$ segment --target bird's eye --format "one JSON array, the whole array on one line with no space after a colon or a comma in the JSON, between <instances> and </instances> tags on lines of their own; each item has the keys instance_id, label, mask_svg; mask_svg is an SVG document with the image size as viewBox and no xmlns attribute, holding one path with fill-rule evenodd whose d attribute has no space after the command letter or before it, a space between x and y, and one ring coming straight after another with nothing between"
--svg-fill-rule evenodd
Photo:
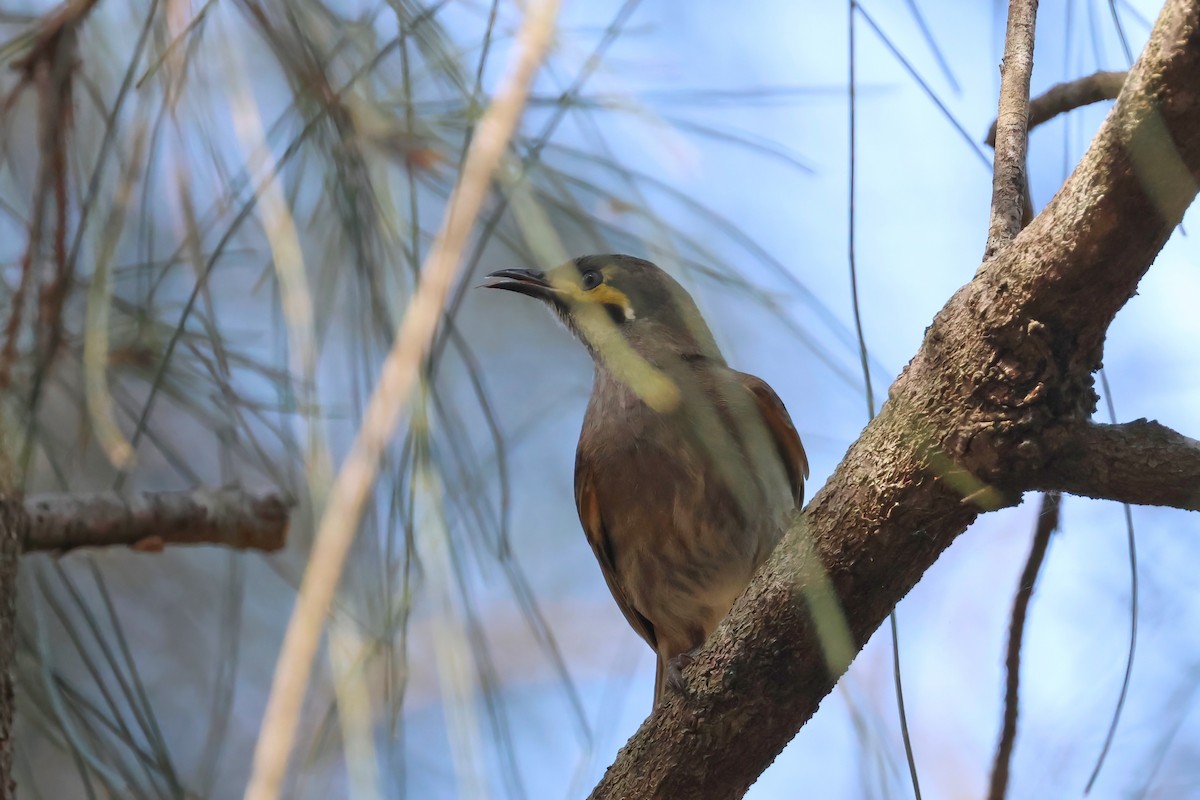
<instances>
[{"instance_id":1,"label":"bird's eye","mask_svg":"<svg viewBox=\"0 0 1200 800\"><path fill-rule=\"evenodd\" d=\"M603 277L598 271L592 270L588 270L581 275L581 284L584 290L590 291L594 289L603 282Z\"/></svg>"}]
</instances>

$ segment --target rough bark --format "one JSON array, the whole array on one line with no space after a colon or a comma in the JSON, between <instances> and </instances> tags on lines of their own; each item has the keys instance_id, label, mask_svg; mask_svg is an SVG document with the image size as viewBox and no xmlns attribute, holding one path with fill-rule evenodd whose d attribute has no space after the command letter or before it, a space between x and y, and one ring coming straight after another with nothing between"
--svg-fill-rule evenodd
<instances>
[{"instance_id":1,"label":"rough bark","mask_svg":"<svg viewBox=\"0 0 1200 800\"><path fill-rule=\"evenodd\" d=\"M1056 456L1030 477L1030 483L1049 491L1059 491L1135 504L1167 506L1188 510L1200 510L1200 441L1186 437L1156 422L1142 419L1118 425L1088 423L1066 431Z\"/></svg>"},{"instance_id":2,"label":"rough bark","mask_svg":"<svg viewBox=\"0 0 1200 800\"><path fill-rule=\"evenodd\" d=\"M13 763L14 748L13 725L15 707L13 670L15 661L16 621L16 589L20 543L24 538L27 519L18 503L12 499L10 483L5 464L0 467L6 474L0 476L0 800L10 800L16 797Z\"/></svg>"},{"instance_id":3,"label":"rough bark","mask_svg":"<svg viewBox=\"0 0 1200 800\"><path fill-rule=\"evenodd\" d=\"M21 544L25 537L28 519L24 512L15 488L14 473L7 451L7 431L0 425L0 800L11 800L16 797L13 730L15 711L14 674L16 644L16 595L19 559Z\"/></svg>"},{"instance_id":4,"label":"rough bark","mask_svg":"<svg viewBox=\"0 0 1200 800\"><path fill-rule=\"evenodd\" d=\"M64 551L79 547L126 546L145 551L161 550L165 545L190 544L222 545L239 549L278 550L285 544L288 522L288 508L278 496L257 497L238 490L228 489L220 491L168 492L146 493L128 499L112 494L85 495L81 494L31 496L24 501L24 509L30 520L23 543L25 551L43 550Z\"/></svg>"},{"instance_id":5,"label":"rough bark","mask_svg":"<svg viewBox=\"0 0 1200 800\"><path fill-rule=\"evenodd\" d=\"M847 664L822 644L832 644L828 614L812 616L826 584L835 593L853 648L859 648L938 556L982 512L1018 502L1024 490L1045 488L1054 463L1066 463L1096 404L1092 373L1100 366L1105 333L1196 194L1200 158L1200 0L1169 0L1112 110L1082 161L1046 209L946 304L926 333L921 348L889 391L888 400L685 674L690 692L661 704L623 749L591 796L598 798L738 798L808 719ZM1079 470L1069 491L1095 496L1133 496L1113 479Z\"/></svg>"},{"instance_id":6,"label":"rough bark","mask_svg":"<svg viewBox=\"0 0 1200 800\"><path fill-rule=\"evenodd\" d=\"M1123 71L1100 71L1084 77L1055 85L1031 101L1029 111L1029 129L1036 127L1063 113L1088 105L1114 99L1119 95L1127 73ZM985 139L985 145L994 146L997 133L997 123L993 122Z\"/></svg>"},{"instance_id":7,"label":"rough bark","mask_svg":"<svg viewBox=\"0 0 1200 800\"><path fill-rule=\"evenodd\" d=\"M1028 141L1030 80L1032 72L1037 0L1010 0L1004 56L1001 65L1001 84L998 115L995 126L997 132L992 145L995 151L992 200L985 259L1010 242L1022 227L1022 209L1030 207L1025 171Z\"/></svg>"}]
</instances>

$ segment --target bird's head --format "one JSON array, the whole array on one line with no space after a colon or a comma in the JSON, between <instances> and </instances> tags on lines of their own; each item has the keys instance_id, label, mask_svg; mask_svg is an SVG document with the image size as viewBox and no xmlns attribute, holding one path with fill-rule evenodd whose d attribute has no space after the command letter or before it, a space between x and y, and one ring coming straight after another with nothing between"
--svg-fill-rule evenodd
<instances>
[{"instance_id":1,"label":"bird's head","mask_svg":"<svg viewBox=\"0 0 1200 800\"><path fill-rule=\"evenodd\" d=\"M699 357L724 362L708 327L687 291L669 275L651 262L630 256L612 254L579 257L546 272L523 269L507 269L490 273L484 286L521 293L545 302L584 344L597 362L609 368L626 348L656 368L667 369L672 361Z\"/></svg>"}]
</instances>

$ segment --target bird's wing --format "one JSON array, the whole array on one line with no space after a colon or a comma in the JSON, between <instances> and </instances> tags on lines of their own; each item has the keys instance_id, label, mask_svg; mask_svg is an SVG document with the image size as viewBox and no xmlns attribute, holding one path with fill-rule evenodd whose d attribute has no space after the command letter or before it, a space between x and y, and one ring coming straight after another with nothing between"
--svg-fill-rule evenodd
<instances>
[{"instance_id":1,"label":"bird's wing","mask_svg":"<svg viewBox=\"0 0 1200 800\"><path fill-rule=\"evenodd\" d=\"M783 403L771 387L762 379L746 373L736 373L741 383L753 396L766 426L775 441L789 478L797 508L803 507L804 491L804 480L808 477L809 467L805 451L799 436Z\"/></svg>"},{"instance_id":2,"label":"bird's wing","mask_svg":"<svg viewBox=\"0 0 1200 800\"><path fill-rule=\"evenodd\" d=\"M656 636L653 625L631 605L616 570L611 538L604 527L594 471L586 460L577 456L575 474L575 489L577 509L582 526L599 564L603 575L612 595L632 628L657 652Z\"/></svg>"}]
</instances>

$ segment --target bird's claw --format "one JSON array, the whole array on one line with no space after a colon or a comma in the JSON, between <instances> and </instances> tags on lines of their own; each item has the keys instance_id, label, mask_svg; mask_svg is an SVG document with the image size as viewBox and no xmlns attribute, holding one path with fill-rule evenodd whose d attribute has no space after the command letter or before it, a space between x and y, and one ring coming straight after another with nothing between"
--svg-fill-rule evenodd
<instances>
[{"instance_id":1,"label":"bird's claw","mask_svg":"<svg viewBox=\"0 0 1200 800\"><path fill-rule=\"evenodd\" d=\"M673 690L684 696L688 695L688 687L682 671L692 664L699 649L698 647L691 650L680 653L667 660L666 665L666 683Z\"/></svg>"}]
</instances>

